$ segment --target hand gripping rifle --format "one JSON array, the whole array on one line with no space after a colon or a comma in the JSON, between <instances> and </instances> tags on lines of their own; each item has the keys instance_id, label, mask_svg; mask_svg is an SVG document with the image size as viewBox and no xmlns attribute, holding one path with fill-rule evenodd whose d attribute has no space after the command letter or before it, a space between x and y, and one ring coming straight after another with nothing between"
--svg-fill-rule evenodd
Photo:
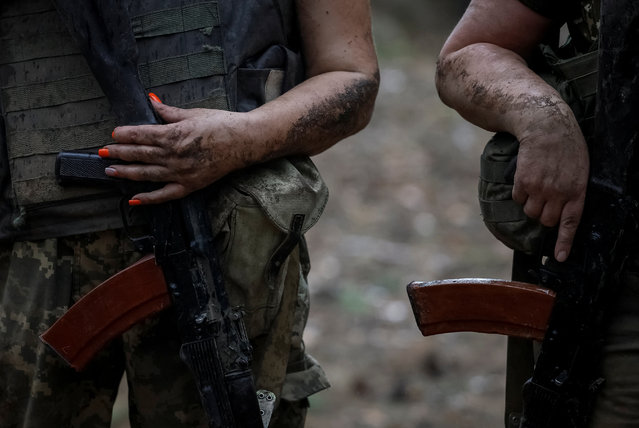
<instances>
[{"instance_id":1,"label":"hand gripping rifle","mask_svg":"<svg viewBox=\"0 0 639 428\"><path fill-rule=\"evenodd\" d=\"M631 0L601 0L601 11L598 96L594 141L590 144L591 174L583 215L569 259L561 264L550 258L539 266L537 274L541 287L510 282L471 279L409 284L408 291L417 321L424 335L463 330L508 334L514 337L542 339L542 346L531 378L523 385L523 413L519 428L586 428L596 393L604 381L597 372L612 302L619 288L619 276L627 256L627 246L637 230L635 189L631 188L627 177L629 172L636 169L634 148L638 135L636 116L639 110L639 4ZM482 295L468 304L468 296L480 291ZM444 314L441 308L442 302L451 304ZM534 307L536 312L523 314Z\"/></svg>"},{"instance_id":2,"label":"hand gripping rifle","mask_svg":"<svg viewBox=\"0 0 639 428\"><path fill-rule=\"evenodd\" d=\"M268 416L263 422L261 414L270 415L269 409L261 412L250 368L251 348L245 331L241 312L230 307L213 243L213 237L204 196L201 190L180 200L149 207L148 212L151 235L148 239L152 245L156 260L162 270L176 314L182 342L180 356L193 374L211 427L229 428L233 427L250 428L268 426ZM131 28L128 13L130 0L54 0L56 8L80 47L92 71L107 97L120 123L132 125L159 123L137 74L137 48ZM74 181L81 177L104 177L104 165L97 156L74 155L61 153L58 159L59 179Z\"/></svg>"}]
</instances>

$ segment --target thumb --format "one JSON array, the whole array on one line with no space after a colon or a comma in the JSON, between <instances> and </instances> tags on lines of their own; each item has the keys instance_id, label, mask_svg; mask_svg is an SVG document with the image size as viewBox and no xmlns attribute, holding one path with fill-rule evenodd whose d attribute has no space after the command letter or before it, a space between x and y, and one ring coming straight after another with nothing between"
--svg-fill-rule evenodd
<instances>
[{"instance_id":1,"label":"thumb","mask_svg":"<svg viewBox=\"0 0 639 428\"><path fill-rule=\"evenodd\" d=\"M170 106L162 103L160 99L156 94L150 93L149 98L154 109L163 120L166 123L172 123L181 121L193 116L194 112L188 109L183 109L176 107Z\"/></svg>"}]
</instances>

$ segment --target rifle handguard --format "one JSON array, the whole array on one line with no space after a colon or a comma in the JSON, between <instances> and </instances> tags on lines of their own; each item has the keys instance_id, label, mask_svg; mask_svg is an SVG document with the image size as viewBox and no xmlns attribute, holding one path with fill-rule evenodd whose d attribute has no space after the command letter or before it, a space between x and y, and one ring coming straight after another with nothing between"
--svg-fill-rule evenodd
<instances>
[{"instance_id":1,"label":"rifle handguard","mask_svg":"<svg viewBox=\"0 0 639 428\"><path fill-rule=\"evenodd\" d=\"M544 336L554 301L555 293L542 287L527 283L494 279L465 278L422 282L416 281L409 284L407 290L417 324L423 336L464 331L499 334L542 341Z\"/></svg>"},{"instance_id":2,"label":"rifle handguard","mask_svg":"<svg viewBox=\"0 0 639 428\"><path fill-rule=\"evenodd\" d=\"M112 276L81 298L45 332L40 336L42 341L51 347L71 366L78 371L82 370L99 350L103 348L107 343L127 330L136 323L168 307L171 303L162 271L155 263L155 257L148 255L129 267Z\"/></svg>"}]
</instances>

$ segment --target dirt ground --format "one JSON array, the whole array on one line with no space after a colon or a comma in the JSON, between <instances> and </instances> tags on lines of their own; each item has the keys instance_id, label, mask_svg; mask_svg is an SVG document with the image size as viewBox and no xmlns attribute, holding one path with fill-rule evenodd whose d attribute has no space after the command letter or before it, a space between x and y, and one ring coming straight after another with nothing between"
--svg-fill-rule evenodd
<instances>
[{"instance_id":1,"label":"dirt ground","mask_svg":"<svg viewBox=\"0 0 639 428\"><path fill-rule=\"evenodd\" d=\"M479 154L489 134L470 125L439 102L433 83L436 54L465 6L464 0L374 0L374 30L380 61L382 82L374 116L368 128L315 158L332 194L322 220L307 234L313 265L311 275L311 312L305 337L308 351L323 365L333 387L312 397L307 423L308 428L489 428L502 426L506 341L504 337L469 333L457 333L424 338L417 329L406 293L409 282L464 277L509 278L510 253L487 233L480 219L476 194ZM114 427L126 428L126 409L120 400L114 412Z\"/></svg>"}]
</instances>

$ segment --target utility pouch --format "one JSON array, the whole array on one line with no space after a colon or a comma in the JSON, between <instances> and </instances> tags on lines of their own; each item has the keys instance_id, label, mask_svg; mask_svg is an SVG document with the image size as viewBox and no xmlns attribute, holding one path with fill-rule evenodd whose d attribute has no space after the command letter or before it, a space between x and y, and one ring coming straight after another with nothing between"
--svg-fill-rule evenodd
<instances>
[{"instance_id":1,"label":"utility pouch","mask_svg":"<svg viewBox=\"0 0 639 428\"><path fill-rule=\"evenodd\" d=\"M478 192L481 215L485 225L492 234L509 248L529 254L539 254L545 235L550 231L536 220L529 217L523 212L523 207L511 198L519 146L519 141L511 134L501 132L496 134L488 141L480 158L480 177L478 185ZM587 142L591 137L593 131L597 78L597 51L566 59L560 59L550 47L544 45L541 50L545 64L538 73L548 84L555 88L572 109Z\"/></svg>"},{"instance_id":2,"label":"utility pouch","mask_svg":"<svg viewBox=\"0 0 639 428\"><path fill-rule=\"evenodd\" d=\"M229 176L212 189L210 216L230 300L234 306L241 306L244 312L244 321L250 338L267 333L278 312L285 287L290 256L303 238L303 234L313 226L322 214L328 198L327 187L311 160L303 156L278 159L251 167Z\"/></svg>"}]
</instances>

